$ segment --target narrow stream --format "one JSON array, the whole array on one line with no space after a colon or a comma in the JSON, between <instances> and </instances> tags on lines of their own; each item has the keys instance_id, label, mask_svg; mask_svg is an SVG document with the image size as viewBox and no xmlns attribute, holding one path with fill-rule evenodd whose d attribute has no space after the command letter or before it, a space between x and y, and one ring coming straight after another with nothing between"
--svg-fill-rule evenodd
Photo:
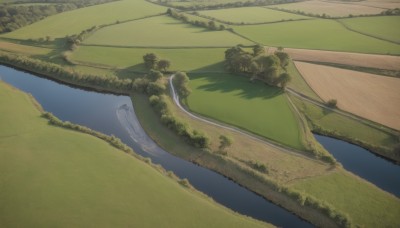
<instances>
[{"instance_id":1,"label":"narrow stream","mask_svg":"<svg viewBox=\"0 0 400 228\"><path fill-rule=\"evenodd\" d=\"M141 155L152 159L153 163L160 164L166 169L172 171L181 178L187 178L195 188L205 193L219 203L233 210L245 215L268 222L280 227L312 227L312 225L282 208L277 206L245 188L214 172L173 156L162 149L150 139L141 127L136 117L131 101L129 97L82 90L65 85L4 66L0 66L0 79L28 93L32 94L45 110L51 112L60 119L85 126L109 135L115 135Z\"/></svg>"}]
</instances>

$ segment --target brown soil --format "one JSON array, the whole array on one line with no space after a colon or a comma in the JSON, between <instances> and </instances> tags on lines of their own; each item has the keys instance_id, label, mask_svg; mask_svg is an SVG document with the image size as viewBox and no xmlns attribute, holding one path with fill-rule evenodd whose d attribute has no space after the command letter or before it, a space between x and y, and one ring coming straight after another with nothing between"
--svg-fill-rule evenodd
<instances>
[{"instance_id":1,"label":"brown soil","mask_svg":"<svg viewBox=\"0 0 400 228\"><path fill-rule=\"evenodd\" d=\"M396 78L381 76L360 72L325 66L301 62L295 62L296 67L315 92L325 101L332 99L337 99L339 108L365 118L395 129L400 130L400 79Z\"/></svg>"},{"instance_id":2,"label":"brown soil","mask_svg":"<svg viewBox=\"0 0 400 228\"><path fill-rule=\"evenodd\" d=\"M394 56L371 54L352 53L344 52L326 51L301 49L285 48L284 51L290 54L291 58L295 60L304 61L310 61L321 62L334 63L348 65L366 67L382 69L393 70L400 70L400 56ZM272 52L276 50L275 48L269 48L268 52Z\"/></svg>"}]
</instances>

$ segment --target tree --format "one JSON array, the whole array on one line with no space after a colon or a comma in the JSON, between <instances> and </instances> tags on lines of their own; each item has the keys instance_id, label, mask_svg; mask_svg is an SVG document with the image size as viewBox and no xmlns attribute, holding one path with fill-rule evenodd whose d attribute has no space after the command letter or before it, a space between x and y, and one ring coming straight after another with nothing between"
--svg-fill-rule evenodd
<instances>
[{"instance_id":1,"label":"tree","mask_svg":"<svg viewBox=\"0 0 400 228\"><path fill-rule=\"evenodd\" d=\"M253 81L257 76L260 72L260 68L258 64L256 62L252 61L251 65L250 63L249 71L250 71L252 75L251 80Z\"/></svg>"},{"instance_id":2,"label":"tree","mask_svg":"<svg viewBox=\"0 0 400 228\"><path fill-rule=\"evenodd\" d=\"M184 98L190 95L191 91L188 85L189 79L185 72L179 72L175 74L175 83L177 86L177 90L180 96Z\"/></svg>"},{"instance_id":3,"label":"tree","mask_svg":"<svg viewBox=\"0 0 400 228\"><path fill-rule=\"evenodd\" d=\"M231 138L223 135L220 135L219 140L220 138L220 142L219 149L221 151L223 151L230 146L231 146L231 145L233 141Z\"/></svg>"},{"instance_id":4,"label":"tree","mask_svg":"<svg viewBox=\"0 0 400 228\"><path fill-rule=\"evenodd\" d=\"M278 79L278 85L279 83L282 88L286 88L288 82L290 82L291 78L291 76L287 73L286 72L281 74L280 75Z\"/></svg>"},{"instance_id":5,"label":"tree","mask_svg":"<svg viewBox=\"0 0 400 228\"><path fill-rule=\"evenodd\" d=\"M275 55L280 59L280 64L282 68L286 68L289 63L290 59L289 55L286 53L281 51L277 51L276 53L275 51Z\"/></svg>"},{"instance_id":6,"label":"tree","mask_svg":"<svg viewBox=\"0 0 400 228\"><path fill-rule=\"evenodd\" d=\"M208 24L208 28L212 30L217 30L217 27L215 22L213 21L209 21Z\"/></svg>"},{"instance_id":7,"label":"tree","mask_svg":"<svg viewBox=\"0 0 400 228\"><path fill-rule=\"evenodd\" d=\"M337 106L337 100L335 99L331 99L327 101L327 106L331 108L336 108Z\"/></svg>"},{"instance_id":8,"label":"tree","mask_svg":"<svg viewBox=\"0 0 400 228\"><path fill-rule=\"evenodd\" d=\"M160 94L165 92L166 88L166 86L160 82L150 82L147 87L146 90L146 92L150 95L160 95Z\"/></svg>"},{"instance_id":9,"label":"tree","mask_svg":"<svg viewBox=\"0 0 400 228\"><path fill-rule=\"evenodd\" d=\"M155 69L156 65L157 67L158 60L158 56L157 58L156 54L152 53L148 53L143 56L144 63L146 67L146 68L151 69Z\"/></svg>"},{"instance_id":10,"label":"tree","mask_svg":"<svg viewBox=\"0 0 400 228\"><path fill-rule=\"evenodd\" d=\"M164 72L169 68L171 64L169 60L162 59L158 61L157 66L158 69L164 71Z\"/></svg>"},{"instance_id":11,"label":"tree","mask_svg":"<svg viewBox=\"0 0 400 228\"><path fill-rule=\"evenodd\" d=\"M258 44L254 46L253 49L253 56L258 56L265 53L265 50L263 46L259 44Z\"/></svg>"},{"instance_id":12,"label":"tree","mask_svg":"<svg viewBox=\"0 0 400 228\"><path fill-rule=\"evenodd\" d=\"M148 77L152 82L153 80L153 82L158 80L162 78L163 76L163 74L159 71L155 70L151 70L149 74L148 73Z\"/></svg>"}]
</instances>

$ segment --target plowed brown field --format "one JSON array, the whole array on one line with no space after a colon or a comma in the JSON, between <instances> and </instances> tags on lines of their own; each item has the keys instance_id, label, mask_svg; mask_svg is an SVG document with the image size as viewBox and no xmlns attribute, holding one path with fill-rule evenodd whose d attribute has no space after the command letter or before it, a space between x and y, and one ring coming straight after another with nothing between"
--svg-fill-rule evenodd
<instances>
[{"instance_id":1,"label":"plowed brown field","mask_svg":"<svg viewBox=\"0 0 400 228\"><path fill-rule=\"evenodd\" d=\"M315 92L325 101L332 99L337 99L339 108L365 118L396 129L400 131L400 79L375 75L366 73L307 63L299 62L295 62L296 67Z\"/></svg>"},{"instance_id":2,"label":"plowed brown field","mask_svg":"<svg viewBox=\"0 0 400 228\"><path fill-rule=\"evenodd\" d=\"M301 49L285 48L284 51L290 54L291 58L295 60L308 61L322 62L342 64L356 66L376 68L380 69L395 70L400 70L400 57L396 56L381 55L340 52L329 51L313 50ZM274 52L277 48L269 48L268 52Z\"/></svg>"}]
</instances>

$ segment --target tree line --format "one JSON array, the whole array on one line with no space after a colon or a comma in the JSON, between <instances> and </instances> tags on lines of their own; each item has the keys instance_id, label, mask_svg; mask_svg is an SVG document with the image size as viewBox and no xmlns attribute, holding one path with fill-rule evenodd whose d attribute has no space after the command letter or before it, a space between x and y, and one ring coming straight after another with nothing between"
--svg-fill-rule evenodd
<instances>
[{"instance_id":1,"label":"tree line","mask_svg":"<svg viewBox=\"0 0 400 228\"><path fill-rule=\"evenodd\" d=\"M180 13L174 9L168 8L167 12L167 16L168 15L174 18L182 21L185 23L187 23L195 26L204 28L215 31L218 30L225 30L226 28L225 26L221 24L218 27L214 20L211 20L207 22L200 20L190 20L188 16L183 13Z\"/></svg>"},{"instance_id":2,"label":"tree line","mask_svg":"<svg viewBox=\"0 0 400 228\"><path fill-rule=\"evenodd\" d=\"M74 10L79 8L110 2L117 0L84 0L86 1L74 0L69 1L61 0L46 0L44 1L19 1L16 3L50 3L52 4L24 5L14 3L12 4L3 3L5 4L0 5L0 33L4 33L13 31L22 27L28 25L52 15L67 11Z\"/></svg>"},{"instance_id":3,"label":"tree line","mask_svg":"<svg viewBox=\"0 0 400 228\"><path fill-rule=\"evenodd\" d=\"M229 71L233 73L243 73L250 76L250 81L260 80L271 86L279 86L285 88L287 84L291 79L291 76L287 73L286 68L288 66L290 59L288 54L282 51L284 49L278 49L274 54L270 55L266 54L265 49L262 45L257 45L253 47L252 52L248 52L244 50L239 46L237 46L230 48L225 51L225 68Z\"/></svg>"},{"instance_id":4,"label":"tree line","mask_svg":"<svg viewBox=\"0 0 400 228\"><path fill-rule=\"evenodd\" d=\"M143 56L143 58L144 64L147 69L152 70L160 70L164 72L166 72L169 68L171 66L171 62L169 60L165 59L160 59L156 54L152 53L148 53Z\"/></svg>"},{"instance_id":5,"label":"tree line","mask_svg":"<svg viewBox=\"0 0 400 228\"><path fill-rule=\"evenodd\" d=\"M168 7L174 8L182 10L209 10L213 9L234 8L244 7L257 6L261 6L277 4L281 4L297 2L300 0L265 0L243 1L231 2L225 3L209 4L205 4L183 5L178 5L170 4L177 1L163 0L147 0L147 1ZM196 2L200 2L202 1L198 1Z\"/></svg>"}]
</instances>

